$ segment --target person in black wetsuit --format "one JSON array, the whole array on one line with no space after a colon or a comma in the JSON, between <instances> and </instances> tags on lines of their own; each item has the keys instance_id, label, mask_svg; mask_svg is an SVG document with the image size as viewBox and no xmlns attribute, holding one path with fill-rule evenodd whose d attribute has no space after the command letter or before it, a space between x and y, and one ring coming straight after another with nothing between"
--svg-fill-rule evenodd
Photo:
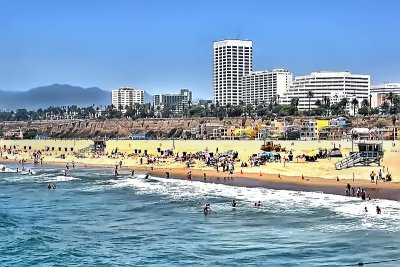
<instances>
[{"instance_id":1,"label":"person in black wetsuit","mask_svg":"<svg viewBox=\"0 0 400 267\"><path fill-rule=\"evenodd\" d=\"M210 205L210 204L207 203L204 208L203 211L206 216L211 210Z\"/></svg>"},{"instance_id":2,"label":"person in black wetsuit","mask_svg":"<svg viewBox=\"0 0 400 267\"><path fill-rule=\"evenodd\" d=\"M237 202L234 200L232 200L232 206L234 209L237 205Z\"/></svg>"}]
</instances>

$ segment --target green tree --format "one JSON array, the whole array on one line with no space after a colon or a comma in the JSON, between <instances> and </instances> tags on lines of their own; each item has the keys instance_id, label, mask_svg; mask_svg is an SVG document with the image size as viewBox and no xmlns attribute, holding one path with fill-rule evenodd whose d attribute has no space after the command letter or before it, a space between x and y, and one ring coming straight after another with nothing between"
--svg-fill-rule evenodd
<instances>
[{"instance_id":1,"label":"green tree","mask_svg":"<svg viewBox=\"0 0 400 267\"><path fill-rule=\"evenodd\" d=\"M309 107L308 111L310 112L311 108L311 98L315 97L314 96L314 94L311 90L307 92L307 96L309 100Z\"/></svg>"},{"instance_id":2,"label":"green tree","mask_svg":"<svg viewBox=\"0 0 400 267\"><path fill-rule=\"evenodd\" d=\"M357 115L356 114L356 106L357 108L359 103L358 100L355 98L354 98L351 103L353 107L353 116Z\"/></svg>"}]
</instances>

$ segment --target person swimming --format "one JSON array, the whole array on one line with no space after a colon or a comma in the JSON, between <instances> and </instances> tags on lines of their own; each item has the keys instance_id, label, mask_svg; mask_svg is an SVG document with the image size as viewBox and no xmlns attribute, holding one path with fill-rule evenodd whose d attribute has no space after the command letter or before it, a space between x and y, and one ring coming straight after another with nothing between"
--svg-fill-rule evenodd
<instances>
[{"instance_id":1,"label":"person swimming","mask_svg":"<svg viewBox=\"0 0 400 267\"><path fill-rule=\"evenodd\" d=\"M233 198L231 206L234 208L237 206L237 203Z\"/></svg>"},{"instance_id":2,"label":"person swimming","mask_svg":"<svg viewBox=\"0 0 400 267\"><path fill-rule=\"evenodd\" d=\"M376 206L376 212L377 214L381 214L381 208L378 206Z\"/></svg>"},{"instance_id":3,"label":"person swimming","mask_svg":"<svg viewBox=\"0 0 400 267\"><path fill-rule=\"evenodd\" d=\"M368 212L368 210L366 206L364 209L364 212Z\"/></svg>"},{"instance_id":4,"label":"person swimming","mask_svg":"<svg viewBox=\"0 0 400 267\"><path fill-rule=\"evenodd\" d=\"M50 189L48 190L52 189L51 183L50 185L49 183L47 188Z\"/></svg>"},{"instance_id":5,"label":"person swimming","mask_svg":"<svg viewBox=\"0 0 400 267\"><path fill-rule=\"evenodd\" d=\"M146 174L145 177L145 179L148 179L149 178L149 174Z\"/></svg>"},{"instance_id":6,"label":"person swimming","mask_svg":"<svg viewBox=\"0 0 400 267\"><path fill-rule=\"evenodd\" d=\"M204 214L206 215L210 212L211 212L210 204L208 203L206 203L203 210Z\"/></svg>"}]
</instances>

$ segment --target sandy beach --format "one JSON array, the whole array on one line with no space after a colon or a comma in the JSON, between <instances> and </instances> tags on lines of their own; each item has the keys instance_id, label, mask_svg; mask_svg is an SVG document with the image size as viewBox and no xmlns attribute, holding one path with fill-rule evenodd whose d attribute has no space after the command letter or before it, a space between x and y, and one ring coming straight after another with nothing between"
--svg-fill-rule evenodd
<instances>
[{"instance_id":1,"label":"sandy beach","mask_svg":"<svg viewBox=\"0 0 400 267\"><path fill-rule=\"evenodd\" d=\"M384 198L396 200L400 200L400 180L398 175L400 171L399 150L400 142L396 141L394 146L392 141L384 141L384 157L380 165L363 166L340 170L335 170L334 163L343 158L319 159L315 162L307 162L302 158L296 158L296 156L306 154L317 149L329 149L336 147L341 149L343 156L347 156L352 149L352 141L275 141L288 151L292 150L295 157L293 161L288 163L274 162L255 167L241 167L241 161L247 161L251 155L261 152L262 141L204 140L113 140L107 141L103 155L90 153L84 149L94 142L87 140L0 140L0 146L2 150L2 164L17 163L21 160L26 160L27 164L33 162L33 153L41 150L44 165L49 164L56 164L64 169L67 163L71 166L73 161L77 167L91 166L110 167L110 172L114 171L115 166L122 161L122 167L118 171L120 175L130 175L132 169L163 177L169 172L171 178L185 179L189 170L192 174L192 179L208 182L225 183L241 186L266 187L276 189L315 191L344 195L347 183L356 188L360 187L365 189L372 198ZM195 160L189 169L183 161L176 161L174 157L159 157L158 148L163 151L169 149L174 150L173 154L194 153L201 151L216 153L217 149L219 153L230 150L237 151L239 160L235 164L235 169L232 175L227 172L218 171L212 167L208 167L202 160ZM377 174L381 169L384 177L389 170L393 178L393 182L385 182L371 183L369 174L373 171ZM147 160L144 154L145 149L149 158L158 158L154 163L147 164ZM55 147L53 151L45 151L47 147ZM118 154L111 154L118 147ZM10 150L4 148L12 148L13 154L9 154ZM288 152L281 152L283 158ZM142 152L134 154L135 149ZM63 154L66 158L60 158Z\"/></svg>"}]
</instances>

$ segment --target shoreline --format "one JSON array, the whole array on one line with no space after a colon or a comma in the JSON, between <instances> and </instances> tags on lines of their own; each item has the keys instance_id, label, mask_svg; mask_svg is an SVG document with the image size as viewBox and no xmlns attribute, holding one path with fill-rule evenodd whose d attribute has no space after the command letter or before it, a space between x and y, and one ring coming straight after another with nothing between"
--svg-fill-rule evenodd
<instances>
[{"instance_id":1,"label":"shoreline","mask_svg":"<svg viewBox=\"0 0 400 267\"><path fill-rule=\"evenodd\" d=\"M348 183L357 190L358 186L371 195L371 199L385 199L389 200L400 201L400 184L397 182L379 182L378 184L372 183L367 180L363 179L346 179L335 180L308 176L292 176L267 173L260 171L260 173L248 172L243 173L235 171L232 176L227 172L220 172L206 168L180 168L160 166L154 166L144 165L138 166L122 165L120 176L130 176L131 170L145 172L153 176L157 176L162 178L166 178L166 172L170 172L170 179L174 179L187 180L186 176L189 171L192 173L192 180L208 183L213 183L252 188L259 187L277 190L290 190L295 191L318 192L345 196L345 188ZM75 165L78 168L96 167L94 168L110 168L110 175L113 171L116 165L106 164L86 164L76 160ZM66 163L72 163L69 161L45 161L43 165L38 164L34 166L59 166L64 169ZM1 162L15 164L21 164L14 159L2 159ZM33 160L27 160L26 164L33 164ZM206 179L203 178L206 173Z\"/></svg>"}]
</instances>

